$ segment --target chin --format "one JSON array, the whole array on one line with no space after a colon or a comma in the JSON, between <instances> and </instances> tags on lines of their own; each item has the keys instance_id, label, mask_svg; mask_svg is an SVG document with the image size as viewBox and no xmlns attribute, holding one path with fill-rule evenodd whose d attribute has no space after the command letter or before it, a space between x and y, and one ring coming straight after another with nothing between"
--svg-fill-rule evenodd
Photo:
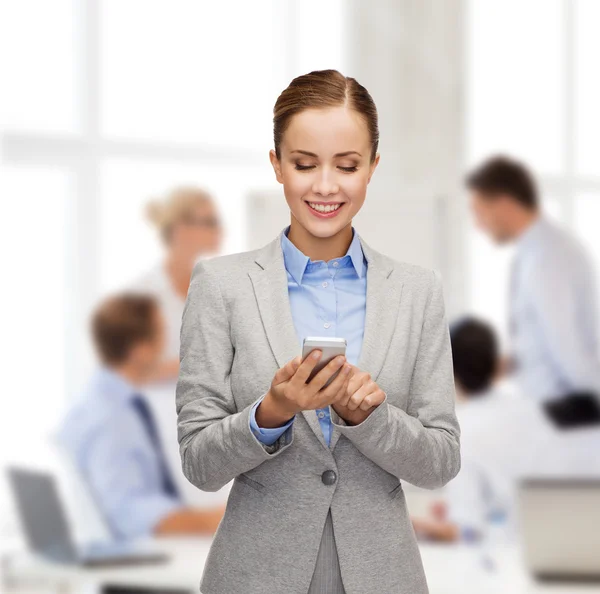
<instances>
[{"instance_id":1,"label":"chin","mask_svg":"<svg viewBox=\"0 0 600 594\"><path fill-rule=\"evenodd\" d=\"M334 236L347 227L352 221L352 219L348 220L333 220L329 221L325 220L321 221L306 220L305 218L294 217L297 222L309 233L313 236L323 239Z\"/></svg>"},{"instance_id":2,"label":"chin","mask_svg":"<svg viewBox=\"0 0 600 594\"><path fill-rule=\"evenodd\" d=\"M332 237L336 235L350 223L345 223L341 225L338 222L334 225L313 225L306 228L313 236L321 238L325 238Z\"/></svg>"},{"instance_id":3,"label":"chin","mask_svg":"<svg viewBox=\"0 0 600 594\"><path fill-rule=\"evenodd\" d=\"M496 244L501 246L507 244L511 241L511 237L503 235L498 235L494 237L494 239Z\"/></svg>"}]
</instances>

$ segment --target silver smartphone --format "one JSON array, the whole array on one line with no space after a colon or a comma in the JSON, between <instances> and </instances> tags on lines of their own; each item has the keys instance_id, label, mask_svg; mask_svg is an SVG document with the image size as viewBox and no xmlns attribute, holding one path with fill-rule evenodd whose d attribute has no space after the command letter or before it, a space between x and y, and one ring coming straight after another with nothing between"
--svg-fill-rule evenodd
<instances>
[{"instance_id":1,"label":"silver smartphone","mask_svg":"<svg viewBox=\"0 0 600 594\"><path fill-rule=\"evenodd\" d=\"M337 356L346 354L347 341L343 338L331 337L307 337L303 339L302 358L303 361L313 350L317 349L322 351L321 359L317 363L313 369L306 383L311 381L313 377L333 359ZM324 387L328 385L339 373L338 369L326 383Z\"/></svg>"}]
</instances>

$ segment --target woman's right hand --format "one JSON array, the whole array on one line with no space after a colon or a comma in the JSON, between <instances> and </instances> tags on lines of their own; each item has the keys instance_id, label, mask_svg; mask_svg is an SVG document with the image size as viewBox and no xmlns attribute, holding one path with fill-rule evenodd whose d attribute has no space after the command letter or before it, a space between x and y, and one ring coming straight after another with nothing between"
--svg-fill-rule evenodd
<instances>
[{"instance_id":1,"label":"woman's right hand","mask_svg":"<svg viewBox=\"0 0 600 594\"><path fill-rule=\"evenodd\" d=\"M292 416L301 411L323 408L344 398L351 375L352 366L348 363L343 355L336 357L331 361L308 383L306 382L311 372L320 359L322 352L317 349L312 351L303 362L300 356L293 359L277 371L272 381L268 395L274 404L283 415ZM324 387L328 380L340 368L340 373L328 386Z\"/></svg>"}]
</instances>

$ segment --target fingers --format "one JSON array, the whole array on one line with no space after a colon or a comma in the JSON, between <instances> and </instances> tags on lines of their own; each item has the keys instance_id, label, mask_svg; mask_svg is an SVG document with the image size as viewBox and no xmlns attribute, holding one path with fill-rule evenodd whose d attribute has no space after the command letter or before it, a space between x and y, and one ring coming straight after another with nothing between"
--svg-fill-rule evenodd
<instances>
[{"instance_id":1,"label":"fingers","mask_svg":"<svg viewBox=\"0 0 600 594\"><path fill-rule=\"evenodd\" d=\"M353 373L352 373L346 397L341 401L342 405L347 407L351 397L359 390L359 388L367 383L372 381L369 372L363 372L359 369L353 366Z\"/></svg>"},{"instance_id":2,"label":"fingers","mask_svg":"<svg viewBox=\"0 0 600 594\"><path fill-rule=\"evenodd\" d=\"M315 349L301 362L296 372L291 380L294 385L298 388L303 387L313 369L319 361L322 354L322 351Z\"/></svg>"},{"instance_id":3,"label":"fingers","mask_svg":"<svg viewBox=\"0 0 600 594\"><path fill-rule=\"evenodd\" d=\"M362 410L366 411L381 404L385 399L385 393L377 386L376 390L366 395L359 407Z\"/></svg>"},{"instance_id":4,"label":"fingers","mask_svg":"<svg viewBox=\"0 0 600 594\"><path fill-rule=\"evenodd\" d=\"M309 385L313 395L320 391L329 379L336 371L342 367L346 360L344 356L340 355L331 360L324 368L320 370L310 382Z\"/></svg>"},{"instance_id":5,"label":"fingers","mask_svg":"<svg viewBox=\"0 0 600 594\"><path fill-rule=\"evenodd\" d=\"M359 409L366 411L375 406L379 405L385 399L385 395L376 383L371 380L360 387L351 397L348 402L347 407L350 410L355 410Z\"/></svg>"},{"instance_id":6,"label":"fingers","mask_svg":"<svg viewBox=\"0 0 600 594\"><path fill-rule=\"evenodd\" d=\"M335 396L333 400L328 403L328 404L332 405L340 403L343 399L344 401L348 390L348 386L351 378L351 369L349 373L348 373L344 382L340 389Z\"/></svg>"},{"instance_id":7,"label":"fingers","mask_svg":"<svg viewBox=\"0 0 600 594\"><path fill-rule=\"evenodd\" d=\"M276 385L284 382L289 380L293 377L297 370L300 366L301 362L301 357L299 356L291 360L282 367L278 369L274 377L273 383Z\"/></svg>"},{"instance_id":8,"label":"fingers","mask_svg":"<svg viewBox=\"0 0 600 594\"><path fill-rule=\"evenodd\" d=\"M348 404L348 410L355 410L359 409L365 411L380 405L385 399L385 393L376 384L374 389L368 388L363 386L360 390L353 395Z\"/></svg>"},{"instance_id":9,"label":"fingers","mask_svg":"<svg viewBox=\"0 0 600 594\"><path fill-rule=\"evenodd\" d=\"M318 408L322 408L330 404L335 402L346 393L347 388L350 378L351 367L349 364L345 364L340 370L338 374L332 382L328 386L321 389L318 394L320 400L322 398L322 405Z\"/></svg>"},{"instance_id":10,"label":"fingers","mask_svg":"<svg viewBox=\"0 0 600 594\"><path fill-rule=\"evenodd\" d=\"M353 411L359 408L365 396L369 393L367 385L363 385L357 390L352 393L350 397L346 406L348 409Z\"/></svg>"}]
</instances>

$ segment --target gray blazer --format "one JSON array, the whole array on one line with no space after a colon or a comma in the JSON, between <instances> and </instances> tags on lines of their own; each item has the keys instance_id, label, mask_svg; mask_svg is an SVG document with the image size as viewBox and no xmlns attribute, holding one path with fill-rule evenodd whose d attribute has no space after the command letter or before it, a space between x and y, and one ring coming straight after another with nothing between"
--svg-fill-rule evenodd
<instances>
[{"instance_id":1,"label":"gray blazer","mask_svg":"<svg viewBox=\"0 0 600 594\"><path fill-rule=\"evenodd\" d=\"M203 594L261 594L268 592L307 594L327 514L330 506L342 577L347 594L419 594L428 592L418 546L406 506L402 480L426 489L440 488L458 473L460 466L460 432L455 413L452 359L440 277L436 271L392 260L360 241L368 263L366 314L364 337L358 367L370 373L387 397L361 425L349 426L331 409L332 441L327 447L315 410L303 411L273 446L263 446L250 430L249 413L253 404L266 393L277 369L299 354L301 337L296 336L290 306L280 235L262 249L200 261L194 267L183 315L181 333L180 371L176 391L178 434L183 471L189 481L203 491L216 491L234 479L224 515L213 540L199 587ZM335 471L335 483L323 478L324 471Z\"/></svg>"}]
</instances>

